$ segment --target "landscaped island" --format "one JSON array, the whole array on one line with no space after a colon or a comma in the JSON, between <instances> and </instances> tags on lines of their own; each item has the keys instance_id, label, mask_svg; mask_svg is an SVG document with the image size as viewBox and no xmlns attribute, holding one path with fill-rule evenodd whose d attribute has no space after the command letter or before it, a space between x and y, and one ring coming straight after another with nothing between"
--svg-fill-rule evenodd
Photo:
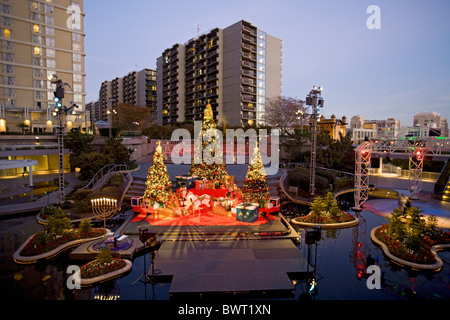
<instances>
[{"instance_id":1,"label":"landscaped island","mask_svg":"<svg viewBox=\"0 0 450 320\"><path fill-rule=\"evenodd\" d=\"M13 256L15 261L19 263L34 263L41 259L48 259L71 247L93 239L100 238L105 235L108 230L101 228L92 228L89 220L83 220L77 228L72 228L69 218L63 214L56 214L48 218L48 223L43 230L29 237L25 243L15 252Z\"/></svg>"},{"instance_id":2,"label":"landscaped island","mask_svg":"<svg viewBox=\"0 0 450 320\"><path fill-rule=\"evenodd\" d=\"M310 207L310 213L304 216L296 217L290 221L296 224L306 226L312 226L318 224L333 227L345 227L355 225L358 223L358 219L350 214L340 210L335 199L333 194L329 191L323 200L320 196L319 196L314 199Z\"/></svg>"},{"instance_id":3,"label":"landscaped island","mask_svg":"<svg viewBox=\"0 0 450 320\"><path fill-rule=\"evenodd\" d=\"M437 270L442 267L442 262L435 252L445 248L450 248L450 233L441 230L437 228L437 221L434 216L430 216L426 219L420 214L421 210L415 207L410 207L403 212L397 207L388 219L388 223L373 229L371 233L372 240L381 246L387 256L398 263L416 268Z\"/></svg>"}]
</instances>

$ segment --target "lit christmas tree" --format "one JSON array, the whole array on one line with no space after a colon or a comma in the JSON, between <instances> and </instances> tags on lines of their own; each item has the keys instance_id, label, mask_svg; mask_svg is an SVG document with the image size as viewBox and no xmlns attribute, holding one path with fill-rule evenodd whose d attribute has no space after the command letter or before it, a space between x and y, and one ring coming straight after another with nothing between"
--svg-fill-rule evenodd
<instances>
[{"instance_id":1,"label":"lit christmas tree","mask_svg":"<svg viewBox=\"0 0 450 320\"><path fill-rule=\"evenodd\" d=\"M267 177L265 170L262 163L261 157L258 146L255 146L254 151L248 169L244 184L242 189L242 193L244 201L252 203L268 202L270 199L270 194L268 188L266 177Z\"/></svg>"},{"instance_id":2,"label":"lit christmas tree","mask_svg":"<svg viewBox=\"0 0 450 320\"><path fill-rule=\"evenodd\" d=\"M149 168L148 173L146 184L147 187L144 194L143 199L145 201L147 200L153 206L156 202L161 206L165 206L166 202L169 198L172 193L172 184L169 177L166 167L164 163L164 157L159 141L157 146L156 151L153 157L153 165Z\"/></svg>"},{"instance_id":3,"label":"lit christmas tree","mask_svg":"<svg viewBox=\"0 0 450 320\"><path fill-rule=\"evenodd\" d=\"M191 166L189 174L197 176L201 179L205 179L209 181L218 180L224 180L228 174L225 168L225 164L223 162L223 153L222 144L216 142L216 125L213 116L213 112L210 104L207 104L204 114L201 131L197 139L198 142L194 151L194 160ZM222 160L222 163L216 163L215 161L212 163L205 162L205 155L214 158L218 158Z\"/></svg>"}]
</instances>

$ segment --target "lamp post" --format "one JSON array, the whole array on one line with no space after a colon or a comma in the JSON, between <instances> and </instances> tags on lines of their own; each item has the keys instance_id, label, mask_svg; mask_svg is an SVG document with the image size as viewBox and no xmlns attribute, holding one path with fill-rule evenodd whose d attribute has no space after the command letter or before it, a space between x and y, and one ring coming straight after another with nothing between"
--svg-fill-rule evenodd
<instances>
[{"instance_id":1,"label":"lamp post","mask_svg":"<svg viewBox=\"0 0 450 320\"><path fill-rule=\"evenodd\" d=\"M103 198L98 198L96 199L92 199L91 202L92 210L93 214L97 217L103 217L104 223L104 228L106 231L106 217L108 217L118 211L117 199ZM106 234L105 232L105 236L106 238Z\"/></svg>"},{"instance_id":2,"label":"lamp post","mask_svg":"<svg viewBox=\"0 0 450 320\"><path fill-rule=\"evenodd\" d=\"M311 149L310 172L310 195L314 197L315 191L315 179L316 157L317 130L318 115L320 114L319 108L323 107L324 101L321 96L321 93L323 89L322 87L314 86L306 98L306 105L312 106L312 111L311 115L312 121L311 132L312 130L311 141Z\"/></svg>"},{"instance_id":3,"label":"lamp post","mask_svg":"<svg viewBox=\"0 0 450 320\"><path fill-rule=\"evenodd\" d=\"M58 143L59 163L59 200L60 204L64 204L64 160L63 139L64 131L63 120L63 116L67 116L68 113L73 111L73 108L78 106L72 103L70 107L63 106L64 90L64 86L69 86L70 89L69 83L65 83L60 79L59 79L55 73L48 78L51 83L56 85L56 89L54 93L54 99L56 106L53 112L53 116L57 116L58 121L57 130Z\"/></svg>"}]
</instances>

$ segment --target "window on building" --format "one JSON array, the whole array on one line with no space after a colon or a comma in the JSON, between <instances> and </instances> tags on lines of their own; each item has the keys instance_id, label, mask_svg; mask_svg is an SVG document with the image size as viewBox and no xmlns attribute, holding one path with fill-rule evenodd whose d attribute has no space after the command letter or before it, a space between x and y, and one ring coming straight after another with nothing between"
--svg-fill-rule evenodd
<instances>
[{"instance_id":1,"label":"window on building","mask_svg":"<svg viewBox=\"0 0 450 320\"><path fill-rule=\"evenodd\" d=\"M15 85L15 78L10 76L4 76L4 84L7 85Z\"/></svg>"},{"instance_id":2,"label":"window on building","mask_svg":"<svg viewBox=\"0 0 450 320\"><path fill-rule=\"evenodd\" d=\"M0 4L0 8L2 13L9 14L11 14L11 9L10 5L2 4Z\"/></svg>"},{"instance_id":3,"label":"window on building","mask_svg":"<svg viewBox=\"0 0 450 320\"><path fill-rule=\"evenodd\" d=\"M44 92L40 91L34 91L34 99L44 99Z\"/></svg>"},{"instance_id":4,"label":"window on building","mask_svg":"<svg viewBox=\"0 0 450 320\"><path fill-rule=\"evenodd\" d=\"M52 47L56 46L55 45L55 39L51 38L48 38L47 36L46 41L46 45Z\"/></svg>"},{"instance_id":5,"label":"window on building","mask_svg":"<svg viewBox=\"0 0 450 320\"><path fill-rule=\"evenodd\" d=\"M73 61L77 62L81 62L82 61L82 57L81 54L78 54L74 53L73 56Z\"/></svg>"},{"instance_id":6,"label":"window on building","mask_svg":"<svg viewBox=\"0 0 450 320\"><path fill-rule=\"evenodd\" d=\"M79 43L72 43L72 50L75 51L81 51L81 44Z\"/></svg>"},{"instance_id":7,"label":"window on building","mask_svg":"<svg viewBox=\"0 0 450 320\"><path fill-rule=\"evenodd\" d=\"M38 24L34 24L32 28L32 31L36 33L40 33L40 26Z\"/></svg>"},{"instance_id":8,"label":"window on building","mask_svg":"<svg viewBox=\"0 0 450 320\"><path fill-rule=\"evenodd\" d=\"M3 34L4 32L4 37L7 38L11 38L11 31L8 29L4 29L4 30Z\"/></svg>"},{"instance_id":9,"label":"window on building","mask_svg":"<svg viewBox=\"0 0 450 320\"><path fill-rule=\"evenodd\" d=\"M12 50L14 49L14 45L13 42L4 40L2 42L2 49L7 50Z\"/></svg>"},{"instance_id":10,"label":"window on building","mask_svg":"<svg viewBox=\"0 0 450 320\"><path fill-rule=\"evenodd\" d=\"M5 106L8 107L15 107L16 105L16 100L12 99L6 99L5 102Z\"/></svg>"},{"instance_id":11,"label":"window on building","mask_svg":"<svg viewBox=\"0 0 450 320\"><path fill-rule=\"evenodd\" d=\"M14 54L12 53L3 53L2 57L4 61L11 62L15 61L14 60Z\"/></svg>"},{"instance_id":12,"label":"window on building","mask_svg":"<svg viewBox=\"0 0 450 320\"><path fill-rule=\"evenodd\" d=\"M77 33L72 33L72 41L75 41L80 42L81 40L81 34Z\"/></svg>"},{"instance_id":13,"label":"window on building","mask_svg":"<svg viewBox=\"0 0 450 320\"><path fill-rule=\"evenodd\" d=\"M44 5L44 11L47 13L54 13L54 9L53 5L45 4Z\"/></svg>"},{"instance_id":14,"label":"window on building","mask_svg":"<svg viewBox=\"0 0 450 320\"><path fill-rule=\"evenodd\" d=\"M31 15L31 20L39 22L41 21L41 14L35 12L31 12L30 17Z\"/></svg>"},{"instance_id":15,"label":"window on building","mask_svg":"<svg viewBox=\"0 0 450 320\"><path fill-rule=\"evenodd\" d=\"M82 71L82 67L81 64L74 63L73 66L73 71L77 72L81 72Z\"/></svg>"},{"instance_id":16,"label":"window on building","mask_svg":"<svg viewBox=\"0 0 450 320\"><path fill-rule=\"evenodd\" d=\"M80 94L74 94L74 102L77 103L82 103L83 99L82 101L82 95Z\"/></svg>"},{"instance_id":17,"label":"window on building","mask_svg":"<svg viewBox=\"0 0 450 320\"><path fill-rule=\"evenodd\" d=\"M80 74L73 74L73 81L76 82L81 82L82 80L82 75Z\"/></svg>"},{"instance_id":18,"label":"window on building","mask_svg":"<svg viewBox=\"0 0 450 320\"><path fill-rule=\"evenodd\" d=\"M82 92L82 85L80 84L74 84L73 87L74 92Z\"/></svg>"},{"instance_id":19,"label":"window on building","mask_svg":"<svg viewBox=\"0 0 450 320\"><path fill-rule=\"evenodd\" d=\"M33 86L36 88L43 88L43 80L33 80Z\"/></svg>"},{"instance_id":20,"label":"window on building","mask_svg":"<svg viewBox=\"0 0 450 320\"><path fill-rule=\"evenodd\" d=\"M41 69L33 69L33 76L35 77L39 77L39 78L43 77L43 70Z\"/></svg>"},{"instance_id":21,"label":"window on building","mask_svg":"<svg viewBox=\"0 0 450 320\"><path fill-rule=\"evenodd\" d=\"M30 1L30 8L34 10L38 10L36 11L40 10L40 3L36 1Z\"/></svg>"},{"instance_id":22,"label":"window on building","mask_svg":"<svg viewBox=\"0 0 450 320\"><path fill-rule=\"evenodd\" d=\"M45 29L45 34L48 35L53 36L55 35L55 31L54 27L52 27L46 26Z\"/></svg>"},{"instance_id":23,"label":"window on building","mask_svg":"<svg viewBox=\"0 0 450 320\"><path fill-rule=\"evenodd\" d=\"M45 15L45 23L50 25L54 25L54 17L52 16Z\"/></svg>"},{"instance_id":24,"label":"window on building","mask_svg":"<svg viewBox=\"0 0 450 320\"><path fill-rule=\"evenodd\" d=\"M3 64L4 73L10 74L14 73L14 66L12 65Z\"/></svg>"},{"instance_id":25,"label":"window on building","mask_svg":"<svg viewBox=\"0 0 450 320\"><path fill-rule=\"evenodd\" d=\"M38 44L42 44L42 37L39 35L34 35L33 33L32 38L32 42Z\"/></svg>"},{"instance_id":26,"label":"window on building","mask_svg":"<svg viewBox=\"0 0 450 320\"><path fill-rule=\"evenodd\" d=\"M1 17L1 21L2 25L7 26L12 26L12 23L11 18L7 17L3 17L5 16Z\"/></svg>"},{"instance_id":27,"label":"window on building","mask_svg":"<svg viewBox=\"0 0 450 320\"><path fill-rule=\"evenodd\" d=\"M47 68L56 68L56 61L52 59L47 59Z\"/></svg>"},{"instance_id":28,"label":"window on building","mask_svg":"<svg viewBox=\"0 0 450 320\"><path fill-rule=\"evenodd\" d=\"M4 90L6 98L7 97L14 97L16 96L16 92L14 88L5 88Z\"/></svg>"},{"instance_id":29,"label":"window on building","mask_svg":"<svg viewBox=\"0 0 450 320\"><path fill-rule=\"evenodd\" d=\"M46 51L46 56L49 57L53 57L53 59L56 55L55 49L53 49L47 48Z\"/></svg>"},{"instance_id":30,"label":"window on building","mask_svg":"<svg viewBox=\"0 0 450 320\"><path fill-rule=\"evenodd\" d=\"M37 46L36 45L33 49L33 54L36 55L41 55L41 48Z\"/></svg>"}]
</instances>

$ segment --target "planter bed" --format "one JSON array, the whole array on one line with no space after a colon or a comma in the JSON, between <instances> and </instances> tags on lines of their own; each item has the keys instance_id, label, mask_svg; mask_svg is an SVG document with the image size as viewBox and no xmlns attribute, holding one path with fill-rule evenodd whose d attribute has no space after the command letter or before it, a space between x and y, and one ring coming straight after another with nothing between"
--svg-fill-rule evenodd
<instances>
[{"instance_id":1,"label":"planter bed","mask_svg":"<svg viewBox=\"0 0 450 320\"><path fill-rule=\"evenodd\" d=\"M75 273L75 278L79 277L81 286L90 286L94 284L108 281L117 278L131 270L132 266L132 262L128 260L124 259L115 258L110 266L106 267L113 270L102 274L96 275L94 274L103 272L99 269L104 267L96 267L88 268L97 262L96 261L92 261L81 267L81 269ZM115 268L114 265L118 263L120 263L120 268ZM87 272L91 277L88 278L81 277L86 275ZM89 269L92 271L90 274L85 270ZM99 271L95 271L96 268Z\"/></svg>"},{"instance_id":2,"label":"planter bed","mask_svg":"<svg viewBox=\"0 0 450 320\"><path fill-rule=\"evenodd\" d=\"M293 218L290 222L297 225L305 227L313 227L316 225L320 225L323 229L340 228L344 228L354 226L359 223L359 219L345 212L341 211L340 214L344 216L344 220L343 218L342 221L332 219L331 217L327 218L321 218L315 217L313 212L312 212L305 216Z\"/></svg>"},{"instance_id":3,"label":"planter bed","mask_svg":"<svg viewBox=\"0 0 450 320\"><path fill-rule=\"evenodd\" d=\"M450 244L441 244L437 243L430 246L428 251L423 250L422 252L414 254L409 253L397 240L391 240L390 236L382 233L386 225L383 225L372 229L370 234L372 241L379 245L382 249L385 255L393 261L401 265L411 267L420 270L428 270L439 271L442 267L443 263L436 252L445 249L450 249Z\"/></svg>"},{"instance_id":4,"label":"planter bed","mask_svg":"<svg viewBox=\"0 0 450 320\"><path fill-rule=\"evenodd\" d=\"M54 248L38 254L33 254L33 251L37 248L30 248L32 242L36 236L36 234L31 235L19 248L13 255L13 258L15 262L23 264L28 264L35 263L40 260L45 259L50 259L67 250L82 243L90 241L104 237L105 233L109 233L108 229L100 235L91 237L83 237L73 240L56 245ZM63 236L60 238L62 242L68 239Z\"/></svg>"}]
</instances>

